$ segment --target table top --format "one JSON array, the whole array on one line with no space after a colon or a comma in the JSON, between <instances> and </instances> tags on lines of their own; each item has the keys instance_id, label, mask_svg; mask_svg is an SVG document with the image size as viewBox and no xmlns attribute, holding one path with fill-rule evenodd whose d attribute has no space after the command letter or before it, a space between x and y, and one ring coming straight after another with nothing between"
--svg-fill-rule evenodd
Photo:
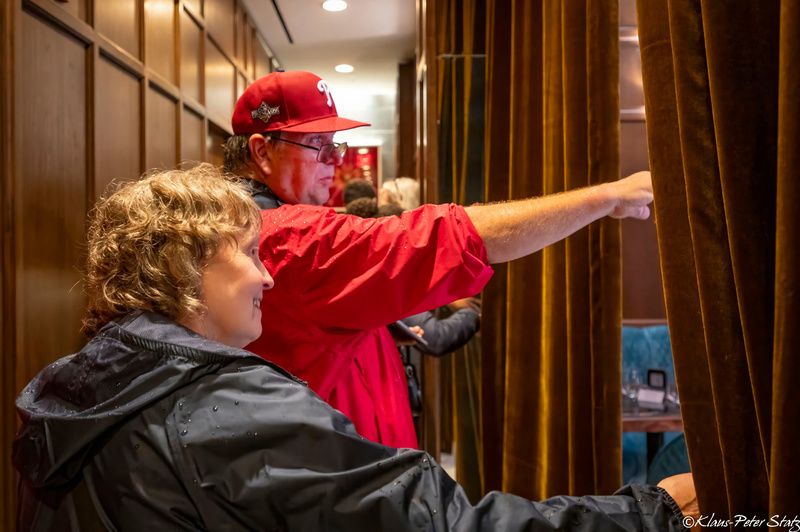
<instances>
[{"instance_id":1,"label":"table top","mask_svg":"<svg viewBox=\"0 0 800 532\"><path fill-rule=\"evenodd\" d=\"M680 411L659 412L653 411L640 411L638 412L623 412L622 419L622 426L623 432L678 432L683 431L683 423Z\"/></svg>"}]
</instances>

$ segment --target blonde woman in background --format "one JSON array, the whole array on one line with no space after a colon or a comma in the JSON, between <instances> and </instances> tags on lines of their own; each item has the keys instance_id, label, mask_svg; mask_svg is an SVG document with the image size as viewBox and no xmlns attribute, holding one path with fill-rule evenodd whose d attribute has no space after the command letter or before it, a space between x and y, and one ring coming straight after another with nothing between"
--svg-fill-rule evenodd
<instances>
[{"instance_id":1,"label":"blonde woman in background","mask_svg":"<svg viewBox=\"0 0 800 532\"><path fill-rule=\"evenodd\" d=\"M408 177L397 177L399 178L385 181L382 185L379 196L379 206L389 204L393 204L401 207L403 211L416 209L420 204L420 189L419 184L415 179Z\"/></svg>"}]
</instances>

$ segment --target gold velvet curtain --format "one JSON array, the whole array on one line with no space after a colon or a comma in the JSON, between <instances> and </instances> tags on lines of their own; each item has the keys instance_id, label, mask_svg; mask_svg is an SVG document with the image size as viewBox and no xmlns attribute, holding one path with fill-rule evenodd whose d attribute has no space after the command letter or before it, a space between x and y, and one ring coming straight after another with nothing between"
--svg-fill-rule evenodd
<instances>
[{"instance_id":1,"label":"gold velvet curtain","mask_svg":"<svg viewBox=\"0 0 800 532\"><path fill-rule=\"evenodd\" d=\"M496 267L496 274L484 292L480 356L457 357L453 362L456 385L456 440L459 480L484 492L498 488L534 499L565 493L610 493L620 486L620 329L621 319L620 230L618 221L605 220L534 256ZM618 178L618 17L616 0L560 1L490 0L460 3L449 31L461 34L461 51L474 69L481 41L475 33L485 31L486 64L483 72L485 87L482 188L484 201L515 199L562 191ZM472 190L468 150L476 150L462 124L483 120L480 112L467 105L446 108L455 99L473 97L477 86L465 67L465 76L472 84L442 81L442 158L447 145L452 148L450 165L443 161L441 180L452 180L453 199L465 199L456 192ZM469 420L477 420L476 433L469 433Z\"/></svg>"},{"instance_id":2,"label":"gold velvet curtain","mask_svg":"<svg viewBox=\"0 0 800 532\"><path fill-rule=\"evenodd\" d=\"M439 199L466 205L483 201L485 78L485 1L480 0L436 2L439 42L437 61L439 88L438 108L440 121L439 154ZM444 395L443 417L450 413L450 418L444 418L443 438L442 449L449 449L451 441L456 443L456 465L459 481L474 502L482 495L480 468L480 385L481 343L479 334L458 353L444 362L441 374L441 387L452 392Z\"/></svg>"},{"instance_id":3,"label":"gold velvet curtain","mask_svg":"<svg viewBox=\"0 0 800 532\"><path fill-rule=\"evenodd\" d=\"M800 3L793 0L751 0L743 2L638 0L638 11L651 166L654 181L658 234L668 318L689 453L702 512L723 516L796 514L800 492L800 469L796 450L800 404L795 377L800 366L797 295L800 282L800 216L796 213L800 192L797 176L800 148Z\"/></svg>"}]
</instances>

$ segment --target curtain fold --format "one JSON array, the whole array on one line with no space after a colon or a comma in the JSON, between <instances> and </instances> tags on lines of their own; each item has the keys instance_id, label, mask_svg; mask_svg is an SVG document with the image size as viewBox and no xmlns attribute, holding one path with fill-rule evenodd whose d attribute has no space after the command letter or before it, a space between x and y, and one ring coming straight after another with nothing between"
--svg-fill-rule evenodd
<instances>
[{"instance_id":1,"label":"curtain fold","mask_svg":"<svg viewBox=\"0 0 800 532\"><path fill-rule=\"evenodd\" d=\"M496 276L484 292L484 314L497 313L483 323L482 401L483 490L504 489L535 500L557 494L612 492L620 484L620 334L621 314L619 222L610 220L586 229L536 255L507 265L505 275ZM558 192L618 178L618 18L616 0L584 2L489 0L487 10L495 25L487 27L486 195L488 200L513 199ZM496 23L501 14L509 20L510 31Z\"/></svg>"},{"instance_id":2,"label":"curtain fold","mask_svg":"<svg viewBox=\"0 0 800 532\"><path fill-rule=\"evenodd\" d=\"M800 245L800 225L796 208L800 203L800 181L797 176L800 165L800 2L782 2L780 17L779 107L777 168L775 316L773 356L774 360L772 410L770 477L770 514L790 515L797 510L797 499L800 494L800 459L797 452L798 431L794 420L800 419L800 405L795 378L800 372L800 329L797 324L800 313Z\"/></svg>"},{"instance_id":3,"label":"curtain fold","mask_svg":"<svg viewBox=\"0 0 800 532\"><path fill-rule=\"evenodd\" d=\"M787 413L797 413L796 398L784 381L784 366L797 365L797 336L786 332L787 311L794 310L791 289L797 286L797 245L785 240L797 234L798 217L786 214L786 198L796 198L796 164L798 78L797 3L774 0L752 0L731 5L714 1L638 0L638 10L648 136L656 202L656 216L666 304L688 448L702 512L721 515L750 514L765 516L770 506L787 508L786 501L798 494L796 476L783 476L785 456L775 450L793 440L797 431L783 429Z\"/></svg>"},{"instance_id":4,"label":"curtain fold","mask_svg":"<svg viewBox=\"0 0 800 532\"><path fill-rule=\"evenodd\" d=\"M439 197L441 201L450 201L465 205L483 201L483 149L484 127L485 48L484 39L485 2L481 0L464 1L443 1L436 4L443 14L437 59L441 91L439 110ZM453 443L455 448L457 478L474 503L481 497L481 470L480 407L481 385L480 374L481 354L480 335L452 357L442 360L450 369L442 372L441 385L452 402Z\"/></svg>"},{"instance_id":5,"label":"curtain fold","mask_svg":"<svg viewBox=\"0 0 800 532\"><path fill-rule=\"evenodd\" d=\"M481 342L453 358L455 440L457 475L472 498L500 488L535 500L566 493L611 493L621 482L621 353L620 222L606 219L531 257L495 267L496 273L483 292ZM553 193L619 178L618 23L617 0L562 1L558 0L477 0L437 3L447 21L440 51L440 198L469 203L477 198L474 187L477 178L484 201L501 201ZM485 115L473 104L485 100ZM485 46L486 63L478 62ZM479 134L483 149L474 142ZM485 43L477 36L485 31Z\"/></svg>"}]
</instances>

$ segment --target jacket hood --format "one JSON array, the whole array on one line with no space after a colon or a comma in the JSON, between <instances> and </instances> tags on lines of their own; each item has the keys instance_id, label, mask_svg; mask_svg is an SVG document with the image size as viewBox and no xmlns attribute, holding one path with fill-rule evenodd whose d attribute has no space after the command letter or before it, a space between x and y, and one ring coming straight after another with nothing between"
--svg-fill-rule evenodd
<instances>
[{"instance_id":1,"label":"jacket hood","mask_svg":"<svg viewBox=\"0 0 800 532\"><path fill-rule=\"evenodd\" d=\"M261 359L243 350L236 350L205 338L160 315L147 312L134 312L116 322L109 323L78 353L60 359L43 370L25 387L15 402L23 424L15 439L13 447L13 461L16 468L35 488L67 486L78 478L84 465L102 441L116 426L178 389L229 363L246 358L263 363Z\"/></svg>"}]
</instances>

